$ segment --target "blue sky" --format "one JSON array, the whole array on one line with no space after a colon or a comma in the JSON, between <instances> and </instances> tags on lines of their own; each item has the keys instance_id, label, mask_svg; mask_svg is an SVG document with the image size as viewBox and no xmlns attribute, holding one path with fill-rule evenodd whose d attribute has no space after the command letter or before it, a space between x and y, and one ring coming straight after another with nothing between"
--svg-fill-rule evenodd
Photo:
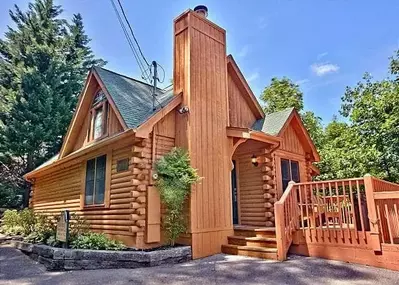
<instances>
[{"instance_id":1,"label":"blue sky","mask_svg":"<svg viewBox=\"0 0 399 285\"><path fill-rule=\"evenodd\" d=\"M323 118L324 124L330 120L333 114L337 114L340 104L340 98L344 93L346 86L354 86L366 70L378 79L387 76L388 59L399 46L399 32L398 28L399 0L312 0L224 1L218 0L190 1L143 1L121 0L146 57L150 60L157 60L166 68L166 79L172 78L172 21L180 13L199 4L206 4L209 9L209 18L227 30L228 53L232 53L247 79L255 94L259 96L272 77L286 76L298 83L304 93L305 109L311 110ZM124 37L109 0L58 0L54 2L63 6L67 18L78 12L82 14L87 33L92 40L91 45L96 55L108 61L108 68L140 79L140 73ZM28 0L0 0L0 34L2 38L8 24L12 24L7 12L15 3L25 10L28 4Z\"/></svg>"}]
</instances>

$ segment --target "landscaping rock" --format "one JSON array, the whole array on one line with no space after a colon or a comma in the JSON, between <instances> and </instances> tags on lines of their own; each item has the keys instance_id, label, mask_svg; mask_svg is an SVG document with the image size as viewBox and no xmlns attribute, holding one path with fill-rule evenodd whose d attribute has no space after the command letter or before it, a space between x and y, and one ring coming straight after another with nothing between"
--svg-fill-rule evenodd
<instances>
[{"instance_id":1,"label":"landscaping rock","mask_svg":"<svg viewBox=\"0 0 399 285\"><path fill-rule=\"evenodd\" d=\"M71 249L56 248L40 244L31 244L21 241L12 241L11 245L25 253L31 258L43 264L47 270L55 271L66 270L89 270L93 269L134 268L147 267L170 263L171 264L183 262L191 260L191 247L187 246L166 249L162 249L151 251L117 251L95 250Z\"/></svg>"}]
</instances>

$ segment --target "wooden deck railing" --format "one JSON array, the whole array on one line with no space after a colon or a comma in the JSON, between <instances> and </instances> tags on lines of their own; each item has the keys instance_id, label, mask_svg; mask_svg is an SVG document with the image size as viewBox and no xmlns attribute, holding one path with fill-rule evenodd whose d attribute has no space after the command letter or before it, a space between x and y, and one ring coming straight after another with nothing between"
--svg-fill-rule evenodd
<instances>
[{"instance_id":1,"label":"wooden deck railing","mask_svg":"<svg viewBox=\"0 0 399 285\"><path fill-rule=\"evenodd\" d=\"M333 239L338 240L342 243L365 245L369 243L374 251L381 251L381 243L392 244L399 244L399 185L385 181L367 175L363 178L356 178L326 181L319 181L300 183L290 183L280 200L275 203L275 216L278 256L283 261L293 240L294 231L300 230L305 238L311 241L322 241L327 244Z\"/></svg>"},{"instance_id":2,"label":"wooden deck railing","mask_svg":"<svg viewBox=\"0 0 399 285\"><path fill-rule=\"evenodd\" d=\"M399 204L399 184L389 182L375 178L372 178L373 196L373 200L375 204L376 218L375 224L379 227L380 234L380 241L384 244L399 244L399 210L398 212Z\"/></svg>"},{"instance_id":3,"label":"wooden deck railing","mask_svg":"<svg viewBox=\"0 0 399 285\"><path fill-rule=\"evenodd\" d=\"M276 227L277 247L277 256L279 260L285 260L287 255L288 250L292 242L293 233L299 228L299 214L297 204L296 185L294 182L290 182L287 188L279 201L275 203L275 223Z\"/></svg>"}]
</instances>

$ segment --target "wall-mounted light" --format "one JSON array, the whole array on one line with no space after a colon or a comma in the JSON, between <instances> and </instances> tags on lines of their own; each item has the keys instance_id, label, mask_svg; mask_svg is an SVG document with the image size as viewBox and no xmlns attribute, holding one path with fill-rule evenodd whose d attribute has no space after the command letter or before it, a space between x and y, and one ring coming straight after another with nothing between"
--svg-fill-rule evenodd
<instances>
[{"instance_id":1,"label":"wall-mounted light","mask_svg":"<svg viewBox=\"0 0 399 285\"><path fill-rule=\"evenodd\" d=\"M182 108L178 109L178 112L181 114L188 113L189 111L189 110L188 106L183 106Z\"/></svg>"},{"instance_id":2,"label":"wall-mounted light","mask_svg":"<svg viewBox=\"0 0 399 285\"><path fill-rule=\"evenodd\" d=\"M259 163L258 164L258 160L257 157L254 153L251 158L251 163L252 161L253 166L257 167Z\"/></svg>"}]
</instances>

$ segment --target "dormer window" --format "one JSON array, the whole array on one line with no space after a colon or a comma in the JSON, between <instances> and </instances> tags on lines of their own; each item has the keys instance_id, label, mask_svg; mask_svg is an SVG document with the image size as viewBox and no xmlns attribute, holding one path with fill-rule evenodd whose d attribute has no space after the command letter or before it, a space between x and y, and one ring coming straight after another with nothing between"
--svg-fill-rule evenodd
<instances>
[{"instance_id":1,"label":"dormer window","mask_svg":"<svg viewBox=\"0 0 399 285\"><path fill-rule=\"evenodd\" d=\"M101 90L96 93L96 94L93 100L91 112L91 117L90 126L88 134L88 141L96 140L101 138L107 134L107 101L104 92Z\"/></svg>"}]
</instances>

